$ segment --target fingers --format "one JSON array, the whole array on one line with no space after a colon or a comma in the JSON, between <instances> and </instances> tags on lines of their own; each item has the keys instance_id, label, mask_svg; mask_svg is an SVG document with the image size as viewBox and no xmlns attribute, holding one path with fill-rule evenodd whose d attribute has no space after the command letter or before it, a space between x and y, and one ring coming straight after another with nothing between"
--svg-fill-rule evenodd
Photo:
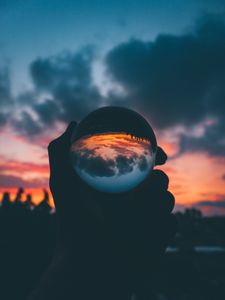
<instances>
[{"instance_id":1,"label":"fingers","mask_svg":"<svg viewBox=\"0 0 225 300\"><path fill-rule=\"evenodd\" d=\"M169 179L168 177L163 171L156 169L157 170L153 170L151 176L150 174L150 178L148 180L148 185L151 185L156 190L167 190L168 188L169 183Z\"/></svg>"},{"instance_id":2,"label":"fingers","mask_svg":"<svg viewBox=\"0 0 225 300\"><path fill-rule=\"evenodd\" d=\"M165 164L165 163L167 159L167 155L161 147L157 147L156 157L155 164L156 165L161 165Z\"/></svg>"},{"instance_id":3,"label":"fingers","mask_svg":"<svg viewBox=\"0 0 225 300\"><path fill-rule=\"evenodd\" d=\"M141 211L145 211L147 214L151 214L155 212L156 214L160 213L165 214L170 214L174 208L175 202L174 196L168 191L169 179L167 175L163 171L159 170L153 170L149 177L134 193L133 191L133 205L134 207L139 206Z\"/></svg>"},{"instance_id":4,"label":"fingers","mask_svg":"<svg viewBox=\"0 0 225 300\"><path fill-rule=\"evenodd\" d=\"M173 210L175 203L175 199L172 193L168 191L166 191L158 195L158 197L156 199L159 209L166 214L170 214Z\"/></svg>"},{"instance_id":5,"label":"fingers","mask_svg":"<svg viewBox=\"0 0 225 300\"><path fill-rule=\"evenodd\" d=\"M150 194L153 199L153 203L161 210L166 213L171 213L174 207L175 203L175 199L173 195L168 190L169 183L169 179L168 177L163 171L159 170L153 170L148 182L149 186L148 191L149 189L149 195L150 197Z\"/></svg>"},{"instance_id":6,"label":"fingers","mask_svg":"<svg viewBox=\"0 0 225 300\"><path fill-rule=\"evenodd\" d=\"M169 182L169 178L163 171L156 169L154 170L153 170L143 183L138 186L135 192L138 194L139 193L143 194L141 193L148 194L153 192L151 191L156 191L154 192L161 191L166 191L168 188Z\"/></svg>"}]
</instances>

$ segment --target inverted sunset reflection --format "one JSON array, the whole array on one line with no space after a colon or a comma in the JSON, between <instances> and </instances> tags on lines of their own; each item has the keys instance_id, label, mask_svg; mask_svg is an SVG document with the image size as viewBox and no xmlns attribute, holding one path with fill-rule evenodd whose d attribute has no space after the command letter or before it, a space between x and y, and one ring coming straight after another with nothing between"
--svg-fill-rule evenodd
<instances>
[{"instance_id":1,"label":"inverted sunset reflection","mask_svg":"<svg viewBox=\"0 0 225 300\"><path fill-rule=\"evenodd\" d=\"M111 193L123 192L135 187L144 180L152 168L154 163L154 154L153 154L150 141L127 134L123 133L107 133L103 134L98 134L90 136L86 136L74 142L71 148L72 159L74 168L77 173L83 180L96 189L106 192L113 192Z\"/></svg>"}]
</instances>

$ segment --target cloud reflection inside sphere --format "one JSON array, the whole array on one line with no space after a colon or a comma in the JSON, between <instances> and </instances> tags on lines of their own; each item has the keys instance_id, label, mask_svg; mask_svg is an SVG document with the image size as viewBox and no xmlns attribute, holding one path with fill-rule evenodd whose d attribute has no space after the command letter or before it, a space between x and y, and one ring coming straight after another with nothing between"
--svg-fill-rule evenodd
<instances>
[{"instance_id":1,"label":"cloud reflection inside sphere","mask_svg":"<svg viewBox=\"0 0 225 300\"><path fill-rule=\"evenodd\" d=\"M153 132L149 124L138 114L128 109L115 107L100 108L86 117L77 127L74 136L71 148L71 155L73 166L76 172L87 184L100 191L112 193L116 193L125 192L139 185L148 175L154 166L156 149L156 140Z\"/></svg>"}]
</instances>

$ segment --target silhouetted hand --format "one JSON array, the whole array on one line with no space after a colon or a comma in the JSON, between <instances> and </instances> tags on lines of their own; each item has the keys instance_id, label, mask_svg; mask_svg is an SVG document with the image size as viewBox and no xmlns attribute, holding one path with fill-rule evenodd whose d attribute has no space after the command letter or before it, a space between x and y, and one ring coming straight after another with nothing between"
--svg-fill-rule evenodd
<instances>
[{"instance_id":1,"label":"silhouetted hand","mask_svg":"<svg viewBox=\"0 0 225 300\"><path fill-rule=\"evenodd\" d=\"M154 170L146 181L133 190L123 194L108 194L96 191L84 183L75 172L72 165L69 151L71 144L71 135L77 123L72 122L61 136L50 143L49 147L50 177L50 188L54 199L59 225L59 248L61 252L61 257L65 257L69 265L74 265L75 272L79 273L79 286L83 279L86 283L86 288L108 290L113 299L113 289L116 290L117 299L119 299L118 291L126 290L130 293L140 290L143 281L149 274L154 272L158 260L163 253L169 241L175 233L175 223L171 212L174 206L174 197L168 190L168 176L160 170ZM158 147L156 161L157 165L165 164L167 157L162 149Z\"/></svg>"}]
</instances>

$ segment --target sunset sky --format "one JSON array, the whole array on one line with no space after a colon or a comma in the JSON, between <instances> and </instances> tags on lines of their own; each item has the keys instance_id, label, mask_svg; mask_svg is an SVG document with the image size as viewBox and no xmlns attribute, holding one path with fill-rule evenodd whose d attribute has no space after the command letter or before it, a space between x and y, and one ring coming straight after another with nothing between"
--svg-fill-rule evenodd
<instances>
[{"instance_id":1,"label":"sunset sky","mask_svg":"<svg viewBox=\"0 0 225 300\"><path fill-rule=\"evenodd\" d=\"M225 7L224 0L207 0L135 1L59 0L0 0L0 194L7 190L14 195L18 186L23 186L27 192L31 192L36 203L42 199L43 188L47 188L49 173L47 151L47 145L53 138L62 133L68 123L72 120L80 121L89 112L101 106L110 105L124 106L136 110L146 118L155 130L158 144L162 146L169 156L168 162L161 168L170 176L170 189L176 197L176 209L194 205L207 214L225 214L225 28Z\"/></svg>"},{"instance_id":2,"label":"sunset sky","mask_svg":"<svg viewBox=\"0 0 225 300\"><path fill-rule=\"evenodd\" d=\"M101 191L117 193L127 191L135 187L144 180L152 169L155 157L151 145L150 141L138 139L128 134L122 133L111 133L90 135L80 138L72 144L71 151L74 168L83 180L93 187Z\"/></svg>"}]
</instances>

